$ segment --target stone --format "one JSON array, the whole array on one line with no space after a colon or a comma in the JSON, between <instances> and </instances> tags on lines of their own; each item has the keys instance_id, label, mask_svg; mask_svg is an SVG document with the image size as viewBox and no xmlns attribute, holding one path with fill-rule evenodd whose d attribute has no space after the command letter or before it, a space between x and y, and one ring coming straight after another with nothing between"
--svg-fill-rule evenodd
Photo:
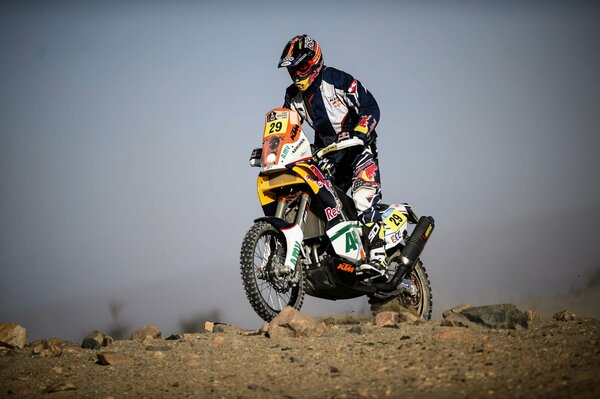
<instances>
[{"instance_id":1,"label":"stone","mask_svg":"<svg viewBox=\"0 0 600 399\"><path fill-rule=\"evenodd\" d=\"M375 317L374 324L381 327L388 326L395 326L399 321L399 315L397 312L389 311L385 311L383 312L377 313Z\"/></svg>"},{"instance_id":2,"label":"stone","mask_svg":"<svg viewBox=\"0 0 600 399\"><path fill-rule=\"evenodd\" d=\"M576 320L577 316L573 313L569 311L565 310L563 310L553 315L553 320L558 321L571 321Z\"/></svg>"},{"instance_id":3,"label":"stone","mask_svg":"<svg viewBox=\"0 0 600 399\"><path fill-rule=\"evenodd\" d=\"M50 338L36 341L31 344L32 349L32 353L41 357L58 357L62 355L63 349L68 344L61 340L57 338Z\"/></svg>"},{"instance_id":4,"label":"stone","mask_svg":"<svg viewBox=\"0 0 600 399\"><path fill-rule=\"evenodd\" d=\"M355 325L348 329L349 334L350 333L353 333L359 335L364 335L370 333L370 331L366 326L360 325Z\"/></svg>"},{"instance_id":5,"label":"stone","mask_svg":"<svg viewBox=\"0 0 600 399\"><path fill-rule=\"evenodd\" d=\"M461 311L472 307L472 305L468 304L462 304L452 307L451 309L445 310L442 314L442 315L445 320L449 316L453 314L459 314Z\"/></svg>"},{"instance_id":6,"label":"stone","mask_svg":"<svg viewBox=\"0 0 600 399\"><path fill-rule=\"evenodd\" d=\"M215 323L213 327L213 333L234 334L242 335L246 334L246 332L237 326L224 323Z\"/></svg>"},{"instance_id":7,"label":"stone","mask_svg":"<svg viewBox=\"0 0 600 399\"><path fill-rule=\"evenodd\" d=\"M416 315L409 311L400 311L402 312L398 312L398 317L399 323L413 323L419 320L419 316Z\"/></svg>"},{"instance_id":8,"label":"stone","mask_svg":"<svg viewBox=\"0 0 600 399\"><path fill-rule=\"evenodd\" d=\"M269 328L269 324L268 322L264 322L259 330L260 333L265 334L267 333Z\"/></svg>"},{"instance_id":9,"label":"stone","mask_svg":"<svg viewBox=\"0 0 600 399\"><path fill-rule=\"evenodd\" d=\"M27 344L28 338L26 329L18 324L10 323L0 323L0 346L5 346L11 348L16 348L23 349Z\"/></svg>"},{"instance_id":10,"label":"stone","mask_svg":"<svg viewBox=\"0 0 600 399\"><path fill-rule=\"evenodd\" d=\"M94 330L89 334L86 337L83 341L81 347L85 349L91 349L96 350L102 347L106 347L113 343L113 338L104 334L98 330Z\"/></svg>"},{"instance_id":11,"label":"stone","mask_svg":"<svg viewBox=\"0 0 600 399\"><path fill-rule=\"evenodd\" d=\"M529 310L525 311L525 315L526 313L528 323L536 323L540 321L541 321L540 313L534 310Z\"/></svg>"},{"instance_id":12,"label":"stone","mask_svg":"<svg viewBox=\"0 0 600 399\"><path fill-rule=\"evenodd\" d=\"M77 389L76 386L71 383L62 381L60 381L49 385L44 389L42 393L53 393L66 391L75 390Z\"/></svg>"},{"instance_id":13,"label":"stone","mask_svg":"<svg viewBox=\"0 0 600 399\"><path fill-rule=\"evenodd\" d=\"M128 361L127 356L121 353L117 352L101 352L96 355L98 359L97 364L104 365L115 365L122 364Z\"/></svg>"},{"instance_id":14,"label":"stone","mask_svg":"<svg viewBox=\"0 0 600 399\"><path fill-rule=\"evenodd\" d=\"M132 333L131 340L134 340L142 342L149 339L157 339L161 337L161 332L155 325L149 324L141 327Z\"/></svg>"},{"instance_id":15,"label":"stone","mask_svg":"<svg viewBox=\"0 0 600 399\"><path fill-rule=\"evenodd\" d=\"M210 321L206 321L204 325L204 330L207 332L213 332L213 330L215 323L214 323Z\"/></svg>"},{"instance_id":16,"label":"stone","mask_svg":"<svg viewBox=\"0 0 600 399\"><path fill-rule=\"evenodd\" d=\"M321 336L327 329L324 323L318 321L304 314L293 308L288 306L283 309L269 324L267 335L271 338L288 337L315 336Z\"/></svg>"},{"instance_id":17,"label":"stone","mask_svg":"<svg viewBox=\"0 0 600 399\"><path fill-rule=\"evenodd\" d=\"M486 328L482 326L469 320L466 316L459 313L452 313L447 316L445 320L442 321L441 326L463 327L466 328L479 329Z\"/></svg>"},{"instance_id":18,"label":"stone","mask_svg":"<svg viewBox=\"0 0 600 399\"><path fill-rule=\"evenodd\" d=\"M445 327L462 327L467 328L469 327L460 321L446 320L442 320L440 324L440 326Z\"/></svg>"},{"instance_id":19,"label":"stone","mask_svg":"<svg viewBox=\"0 0 600 399\"><path fill-rule=\"evenodd\" d=\"M460 314L466 317L469 321L488 328L503 329L515 329L516 324L524 328L528 327L527 317L525 313L521 311L513 304L501 304L499 305L491 305L467 308L461 311Z\"/></svg>"}]
</instances>

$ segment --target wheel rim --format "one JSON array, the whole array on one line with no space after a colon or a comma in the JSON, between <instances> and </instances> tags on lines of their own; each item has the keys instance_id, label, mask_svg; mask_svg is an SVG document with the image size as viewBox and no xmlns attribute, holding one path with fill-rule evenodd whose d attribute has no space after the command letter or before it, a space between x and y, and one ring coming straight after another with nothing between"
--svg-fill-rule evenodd
<instances>
[{"instance_id":1,"label":"wheel rim","mask_svg":"<svg viewBox=\"0 0 600 399\"><path fill-rule=\"evenodd\" d=\"M420 316L423 306L423 287L422 282L418 275L413 271L410 275L409 280L415 285L417 289L415 295L403 295L404 303L409 307L416 310Z\"/></svg>"},{"instance_id":2,"label":"wheel rim","mask_svg":"<svg viewBox=\"0 0 600 399\"><path fill-rule=\"evenodd\" d=\"M291 303L292 297L292 288L290 283L285 279L276 275L275 271L278 265L283 264L285 255L285 250L283 244L277 235L271 232L267 232L258 238L254 249L253 262L254 276L259 293L263 300L273 311L278 312Z\"/></svg>"}]
</instances>

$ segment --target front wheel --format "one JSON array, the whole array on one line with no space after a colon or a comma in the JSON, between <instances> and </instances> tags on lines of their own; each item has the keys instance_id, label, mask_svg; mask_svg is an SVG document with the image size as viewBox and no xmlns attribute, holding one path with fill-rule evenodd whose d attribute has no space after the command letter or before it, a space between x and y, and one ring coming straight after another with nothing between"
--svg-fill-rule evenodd
<instances>
[{"instance_id":1,"label":"front wheel","mask_svg":"<svg viewBox=\"0 0 600 399\"><path fill-rule=\"evenodd\" d=\"M393 297L383 299L373 296L369 297L369 302L371 310L374 314L389 310L393 311L402 308L407 308L424 320L430 320L432 311L432 298L430 282L425 268L420 260L418 260L411 274L407 277L416 288L414 294L403 293ZM395 259L390 266L400 267Z\"/></svg>"},{"instance_id":2,"label":"front wheel","mask_svg":"<svg viewBox=\"0 0 600 399\"><path fill-rule=\"evenodd\" d=\"M266 221L261 221L254 224L243 239L240 261L242 280L246 295L255 312L265 321L271 321L285 306L290 306L296 309L301 309L304 297L304 286L302 266L298 265L292 273L286 272L284 265L286 250L286 243L285 238L281 232Z\"/></svg>"}]
</instances>

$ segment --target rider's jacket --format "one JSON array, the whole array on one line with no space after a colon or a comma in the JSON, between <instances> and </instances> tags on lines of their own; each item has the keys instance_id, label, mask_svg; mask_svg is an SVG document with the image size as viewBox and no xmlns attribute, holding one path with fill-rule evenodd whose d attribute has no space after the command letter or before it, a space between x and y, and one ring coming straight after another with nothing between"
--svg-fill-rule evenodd
<instances>
[{"instance_id":1,"label":"rider's jacket","mask_svg":"<svg viewBox=\"0 0 600 399\"><path fill-rule=\"evenodd\" d=\"M378 105L371 93L365 89L361 83L350 75L344 72L331 67L324 67L322 72L305 92L300 91L296 86L292 85L287 88L285 97L284 108L290 108L298 112L303 121L306 120L315 131L315 140L314 144L318 149L329 145L338 140L340 133L344 132L357 133L362 138L366 137L368 142L373 142L376 137L375 127L379 119L380 113Z\"/></svg>"}]
</instances>

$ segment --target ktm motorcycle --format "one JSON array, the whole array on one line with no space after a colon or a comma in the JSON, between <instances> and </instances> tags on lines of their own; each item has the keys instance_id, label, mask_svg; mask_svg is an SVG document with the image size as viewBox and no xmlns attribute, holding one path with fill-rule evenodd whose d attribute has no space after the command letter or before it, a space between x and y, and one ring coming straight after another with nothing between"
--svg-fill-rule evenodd
<instances>
[{"instance_id":1,"label":"ktm motorcycle","mask_svg":"<svg viewBox=\"0 0 600 399\"><path fill-rule=\"evenodd\" d=\"M388 267L385 279L365 278L357 273L357 267L368 260L366 230L358 220L356 208L352 199L328 180L317 166L318 159L329 153L362 144L359 139L350 139L335 143L320 150L314 154L308 139L302 129L299 115L292 109L277 108L267 112L261 148L254 151L250 160L250 165L261 167L257 182L258 196L265 216L256 219L243 240L240 259L242 280L246 295L255 312L266 321L271 321L286 305L300 310L305 295L332 300L338 300L367 296L371 309L375 312L390 303L397 303L412 310L423 319L431 319L432 299L429 277L419 257L434 228L434 219L428 216L418 216L408 204L379 205L385 227L385 248ZM327 230L325 221L332 209L321 204L317 195L320 190L328 190L337 198L335 212L343 212L347 221L339 223Z\"/></svg>"}]
</instances>

